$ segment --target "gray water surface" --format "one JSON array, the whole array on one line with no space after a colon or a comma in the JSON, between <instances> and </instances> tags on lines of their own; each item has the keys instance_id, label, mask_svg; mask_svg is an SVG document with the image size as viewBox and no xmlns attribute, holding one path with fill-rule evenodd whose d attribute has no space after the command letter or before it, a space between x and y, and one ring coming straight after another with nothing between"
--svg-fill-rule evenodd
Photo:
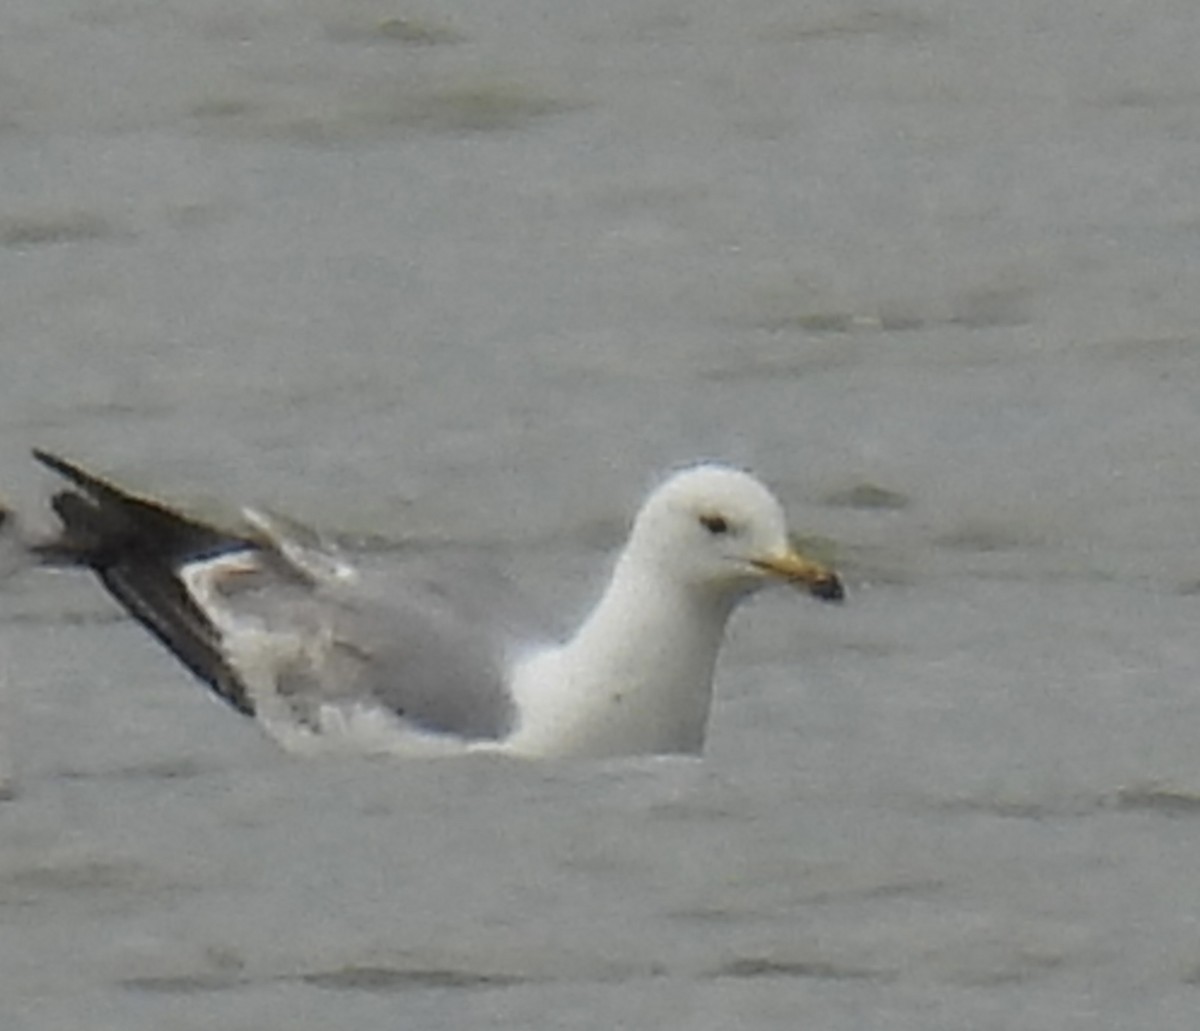
<instances>
[{"instance_id":1,"label":"gray water surface","mask_svg":"<svg viewBox=\"0 0 1200 1031\"><path fill-rule=\"evenodd\" d=\"M17 795L0 806L0 1012L12 1031L416 1027L420 1028L1194 1029L1200 1006L1200 660L1200 259L1200 20L1192 2L606 2L455 0L404 6L372 0L8 0L0 14L0 482L5 500L34 512L49 488L27 449L54 448L144 489L203 504L246 499L292 512L387 561L439 558L497 563L568 623L586 606L640 494L665 469L704 456L749 464L779 490L799 530L832 548L853 593L841 610L776 593L739 615L723 659L706 758L609 764L294 760L218 705L82 575L37 575L6 583L0 598L5 737Z\"/></svg>"}]
</instances>

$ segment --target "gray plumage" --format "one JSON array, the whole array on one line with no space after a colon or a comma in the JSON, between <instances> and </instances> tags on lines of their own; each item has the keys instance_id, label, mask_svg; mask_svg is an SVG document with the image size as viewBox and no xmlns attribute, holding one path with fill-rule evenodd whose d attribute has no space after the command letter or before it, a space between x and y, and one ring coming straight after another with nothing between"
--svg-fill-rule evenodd
<instances>
[{"instance_id":1,"label":"gray plumage","mask_svg":"<svg viewBox=\"0 0 1200 1031\"><path fill-rule=\"evenodd\" d=\"M410 584L408 592L384 597L364 588L353 570L319 536L296 524L255 512L247 530L224 530L127 491L55 455L36 450L35 457L74 485L52 497L52 506L62 523L61 536L36 548L44 560L92 568L111 595L224 700L245 715L256 715L265 703L284 706L296 724L318 730L323 706L374 704L415 729L470 740L498 740L511 730L515 712L505 685L506 645L500 635L473 624L448 598Z\"/></svg>"}]
</instances>

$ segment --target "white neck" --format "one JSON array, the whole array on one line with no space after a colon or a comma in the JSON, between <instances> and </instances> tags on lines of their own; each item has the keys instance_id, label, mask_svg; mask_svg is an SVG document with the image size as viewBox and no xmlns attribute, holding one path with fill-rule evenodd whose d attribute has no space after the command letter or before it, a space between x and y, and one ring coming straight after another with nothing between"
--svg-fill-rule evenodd
<instances>
[{"instance_id":1,"label":"white neck","mask_svg":"<svg viewBox=\"0 0 1200 1031\"><path fill-rule=\"evenodd\" d=\"M607 591L571 642L535 655L518 668L513 687L525 717L509 744L510 751L541 755L608 755L698 752L703 744L711 699L714 668L725 625L737 599L736 594L690 589L653 569L632 549L621 556Z\"/></svg>"}]
</instances>

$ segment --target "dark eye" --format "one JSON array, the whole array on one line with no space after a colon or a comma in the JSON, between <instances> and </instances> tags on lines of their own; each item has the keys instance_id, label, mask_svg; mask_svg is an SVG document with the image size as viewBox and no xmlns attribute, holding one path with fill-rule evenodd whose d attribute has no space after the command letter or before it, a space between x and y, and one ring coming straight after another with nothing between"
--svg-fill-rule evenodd
<instances>
[{"instance_id":1,"label":"dark eye","mask_svg":"<svg viewBox=\"0 0 1200 1031\"><path fill-rule=\"evenodd\" d=\"M721 515L699 515L699 521L701 525L713 535L720 535L728 533L730 529L729 521Z\"/></svg>"}]
</instances>

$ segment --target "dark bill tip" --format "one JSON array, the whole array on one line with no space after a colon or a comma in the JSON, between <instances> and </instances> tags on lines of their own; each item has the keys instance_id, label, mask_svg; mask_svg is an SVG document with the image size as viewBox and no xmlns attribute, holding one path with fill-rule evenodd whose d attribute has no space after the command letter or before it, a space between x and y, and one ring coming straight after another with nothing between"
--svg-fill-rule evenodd
<instances>
[{"instance_id":1,"label":"dark bill tip","mask_svg":"<svg viewBox=\"0 0 1200 1031\"><path fill-rule=\"evenodd\" d=\"M830 573L812 582L809 589L813 596L823 601L837 603L843 602L845 595L844 587L839 577L835 573Z\"/></svg>"}]
</instances>

